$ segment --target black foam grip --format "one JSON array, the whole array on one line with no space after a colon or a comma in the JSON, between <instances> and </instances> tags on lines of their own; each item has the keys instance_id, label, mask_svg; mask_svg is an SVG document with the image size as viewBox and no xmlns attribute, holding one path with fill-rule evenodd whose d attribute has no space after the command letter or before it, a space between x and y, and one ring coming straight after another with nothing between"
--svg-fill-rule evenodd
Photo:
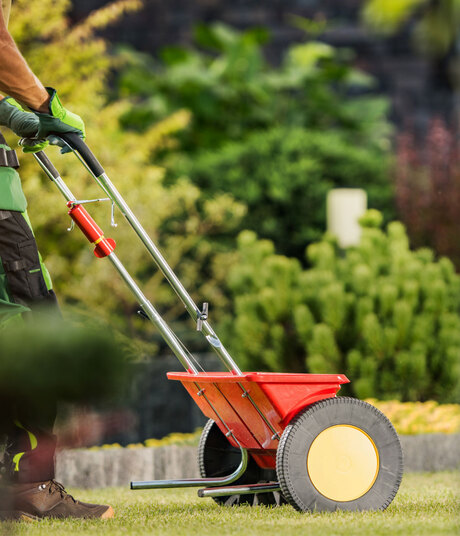
<instances>
[{"instance_id":1,"label":"black foam grip","mask_svg":"<svg viewBox=\"0 0 460 536\"><path fill-rule=\"evenodd\" d=\"M44 151L40 151L36 153L35 154L36 158L40 160L40 161L47 169L54 178L58 178L59 177L59 173L54 166Z\"/></svg>"},{"instance_id":2,"label":"black foam grip","mask_svg":"<svg viewBox=\"0 0 460 536\"><path fill-rule=\"evenodd\" d=\"M104 173L104 169L89 148L86 143L82 140L78 134L74 133L62 133L58 135L63 140L68 143L68 145L77 151L86 163L93 174L98 177Z\"/></svg>"}]
</instances>

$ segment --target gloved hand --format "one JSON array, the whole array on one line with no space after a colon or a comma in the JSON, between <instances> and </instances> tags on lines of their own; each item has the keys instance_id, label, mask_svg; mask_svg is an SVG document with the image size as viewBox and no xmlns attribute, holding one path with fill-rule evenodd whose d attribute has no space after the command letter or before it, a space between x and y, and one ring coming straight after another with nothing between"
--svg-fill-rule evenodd
<instances>
[{"instance_id":1,"label":"gloved hand","mask_svg":"<svg viewBox=\"0 0 460 536\"><path fill-rule=\"evenodd\" d=\"M17 135L22 138L26 138L29 140L28 144L23 146L23 151L27 153L37 152L45 148L48 144L48 140L39 139L35 139L37 135L39 127L39 121L35 114L31 113L25 111L20 104L11 97L6 97L0 101L0 124L8 127Z\"/></svg>"},{"instance_id":2,"label":"gloved hand","mask_svg":"<svg viewBox=\"0 0 460 536\"><path fill-rule=\"evenodd\" d=\"M49 108L49 113L34 112L39 121L39 126L37 136L40 138L45 138L52 134L67 133L71 132L76 133L83 139L86 137L84 124L82 119L77 115L67 110L62 105L58 97L55 89L47 87L46 89L50 95ZM60 152L65 153L71 151L68 147L59 142L57 144L64 148Z\"/></svg>"}]
</instances>

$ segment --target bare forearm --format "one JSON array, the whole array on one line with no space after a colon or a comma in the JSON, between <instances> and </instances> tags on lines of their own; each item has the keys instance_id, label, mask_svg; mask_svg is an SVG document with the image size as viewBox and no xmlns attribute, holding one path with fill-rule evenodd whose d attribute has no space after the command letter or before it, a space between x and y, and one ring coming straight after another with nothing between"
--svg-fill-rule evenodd
<instances>
[{"instance_id":1,"label":"bare forearm","mask_svg":"<svg viewBox=\"0 0 460 536\"><path fill-rule=\"evenodd\" d=\"M15 98L18 101L32 109L40 111L46 112L49 95L41 83L31 70L15 44L7 30L0 9L0 91Z\"/></svg>"}]
</instances>

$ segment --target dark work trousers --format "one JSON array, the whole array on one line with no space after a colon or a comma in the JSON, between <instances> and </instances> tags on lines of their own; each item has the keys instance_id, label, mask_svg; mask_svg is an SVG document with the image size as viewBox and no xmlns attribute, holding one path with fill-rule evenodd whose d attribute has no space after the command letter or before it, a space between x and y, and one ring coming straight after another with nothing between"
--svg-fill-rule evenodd
<instances>
[{"instance_id":1,"label":"dark work trousers","mask_svg":"<svg viewBox=\"0 0 460 536\"><path fill-rule=\"evenodd\" d=\"M24 322L33 322L37 316L50 315L50 320L60 316L59 308L56 298L44 273L44 268L40 261L37 245L32 231L24 215L20 211L3 210L0 199L0 295L4 301L24 306L31 310L22 315ZM55 403L51 403L49 408L40 407L39 415L35 408L18 402L18 407L8 409L13 418L8 430L2 430L7 436L4 464L8 476L14 481L22 483L45 481L54 478L55 470L54 463L56 439L52 432L56 415ZM5 145L5 140L0 133L0 144ZM2 170L0 166L0 182L2 179ZM8 329L7 323L2 329Z\"/></svg>"}]
</instances>

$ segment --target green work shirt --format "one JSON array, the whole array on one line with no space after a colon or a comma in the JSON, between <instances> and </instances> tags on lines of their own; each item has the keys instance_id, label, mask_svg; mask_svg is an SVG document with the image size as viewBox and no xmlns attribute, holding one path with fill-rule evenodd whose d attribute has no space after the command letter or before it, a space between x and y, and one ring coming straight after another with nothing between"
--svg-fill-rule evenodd
<instances>
[{"instance_id":1,"label":"green work shirt","mask_svg":"<svg viewBox=\"0 0 460 536\"><path fill-rule=\"evenodd\" d=\"M0 210L9 210L23 212L27 209L27 202L23 192L20 177L15 169L8 167L0 167ZM0 144L0 148L9 149L6 145Z\"/></svg>"}]
</instances>

